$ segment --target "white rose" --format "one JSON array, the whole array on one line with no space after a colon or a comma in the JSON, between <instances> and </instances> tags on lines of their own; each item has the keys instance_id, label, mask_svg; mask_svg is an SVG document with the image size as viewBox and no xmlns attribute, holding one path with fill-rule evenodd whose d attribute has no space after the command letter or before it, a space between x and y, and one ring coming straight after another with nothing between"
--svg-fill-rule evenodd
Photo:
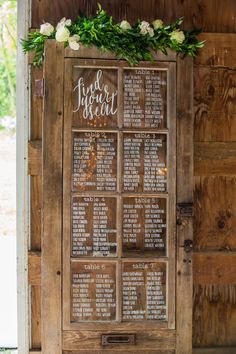
<instances>
[{"instance_id":1,"label":"white rose","mask_svg":"<svg viewBox=\"0 0 236 354\"><path fill-rule=\"evenodd\" d=\"M65 22L66 27L67 26L71 26L72 22L71 19L67 19Z\"/></svg>"},{"instance_id":2,"label":"white rose","mask_svg":"<svg viewBox=\"0 0 236 354\"><path fill-rule=\"evenodd\" d=\"M156 20L152 22L153 26L155 30L163 27L163 21L160 19L156 19Z\"/></svg>"},{"instance_id":3,"label":"white rose","mask_svg":"<svg viewBox=\"0 0 236 354\"><path fill-rule=\"evenodd\" d=\"M73 50L79 50L80 46L80 43L79 43L75 41L71 41L70 43L69 41L69 47Z\"/></svg>"},{"instance_id":4,"label":"white rose","mask_svg":"<svg viewBox=\"0 0 236 354\"><path fill-rule=\"evenodd\" d=\"M67 28L62 26L63 27L59 27L56 33L56 40L59 42L64 42L68 41L68 40L70 36L70 32Z\"/></svg>"},{"instance_id":5,"label":"white rose","mask_svg":"<svg viewBox=\"0 0 236 354\"><path fill-rule=\"evenodd\" d=\"M185 36L183 31L179 30L175 30L170 33L170 38L171 40L175 40L177 42L181 44L185 40Z\"/></svg>"},{"instance_id":6,"label":"white rose","mask_svg":"<svg viewBox=\"0 0 236 354\"><path fill-rule=\"evenodd\" d=\"M140 25L140 32L142 35L146 35L149 31L150 27L150 24L148 22L144 21L142 21Z\"/></svg>"},{"instance_id":7,"label":"white rose","mask_svg":"<svg viewBox=\"0 0 236 354\"><path fill-rule=\"evenodd\" d=\"M69 38L68 40L70 48L74 50L79 50L80 46L79 42L80 38L80 36L75 34L76 35L74 35L70 37Z\"/></svg>"},{"instance_id":8,"label":"white rose","mask_svg":"<svg viewBox=\"0 0 236 354\"><path fill-rule=\"evenodd\" d=\"M56 29L57 31L60 27L71 26L72 22L70 19L66 19L64 16L64 19L63 17L57 25Z\"/></svg>"},{"instance_id":9,"label":"white rose","mask_svg":"<svg viewBox=\"0 0 236 354\"><path fill-rule=\"evenodd\" d=\"M152 37L154 36L154 32L153 28L149 27L148 32L149 36Z\"/></svg>"},{"instance_id":10,"label":"white rose","mask_svg":"<svg viewBox=\"0 0 236 354\"><path fill-rule=\"evenodd\" d=\"M66 18L64 18L66 17L62 18L59 22L56 27L56 31L57 30L61 27L64 27L65 25Z\"/></svg>"},{"instance_id":11,"label":"white rose","mask_svg":"<svg viewBox=\"0 0 236 354\"><path fill-rule=\"evenodd\" d=\"M40 28L40 32L42 35L49 36L53 33L54 29L54 27L49 23L45 23L41 25Z\"/></svg>"},{"instance_id":12,"label":"white rose","mask_svg":"<svg viewBox=\"0 0 236 354\"><path fill-rule=\"evenodd\" d=\"M131 26L128 21L124 20L120 23L120 28L125 31L126 30L132 29L131 28Z\"/></svg>"}]
</instances>

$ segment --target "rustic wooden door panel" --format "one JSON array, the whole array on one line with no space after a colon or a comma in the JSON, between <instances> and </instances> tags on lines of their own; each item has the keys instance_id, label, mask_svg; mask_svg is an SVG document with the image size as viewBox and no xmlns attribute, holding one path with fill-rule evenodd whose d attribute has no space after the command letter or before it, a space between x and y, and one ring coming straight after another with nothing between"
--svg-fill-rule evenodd
<instances>
[{"instance_id":1,"label":"rustic wooden door panel","mask_svg":"<svg viewBox=\"0 0 236 354\"><path fill-rule=\"evenodd\" d=\"M236 250L236 244L235 236L236 230L235 211L236 205L236 179L233 177L224 177L215 176L211 177L195 177L195 201L196 205L195 209L194 226L194 248L197 250L215 250L213 251L222 250Z\"/></svg>"},{"instance_id":2,"label":"rustic wooden door panel","mask_svg":"<svg viewBox=\"0 0 236 354\"><path fill-rule=\"evenodd\" d=\"M43 192L42 240L41 283L41 308L42 348L43 354L61 354L61 286L62 282L61 278L62 266L61 254L62 240L62 138L63 98L63 45L53 42L45 49L45 56L44 75L47 80L45 80L45 98L43 122Z\"/></svg>"},{"instance_id":3,"label":"rustic wooden door panel","mask_svg":"<svg viewBox=\"0 0 236 354\"><path fill-rule=\"evenodd\" d=\"M230 141L236 141L236 68L199 66L194 68L194 86L195 90L194 101L195 101L194 108L195 120L194 141Z\"/></svg>"},{"instance_id":4,"label":"rustic wooden door panel","mask_svg":"<svg viewBox=\"0 0 236 354\"><path fill-rule=\"evenodd\" d=\"M202 38L206 40L205 47L195 59L195 74L198 84L195 88L197 95L196 105L199 113L198 122L195 126L196 131L195 140L199 142L217 141L221 142L225 140L230 142L230 137L235 135L234 130L230 130L228 119L234 124L233 115L228 113L232 106L231 101L227 99L228 92L233 101L231 94L233 87L229 86L233 83L231 74L234 70L236 58L235 22L233 15L236 4L234 0L220 1L188 1L166 1L157 3L152 1L129 1L116 3L104 1L102 5L113 15L120 19L136 20L137 16L152 21L156 16L162 18L167 22L174 20L179 16L185 16L185 24L191 29L195 25L211 32L232 32L227 34L220 33L204 34ZM233 311L233 303L230 311L224 312L223 307L217 307L217 301L221 301L219 296L214 303L207 301L196 310L198 322L194 324L194 336L196 345L206 345L208 332L214 349L206 349L200 348L196 353L219 353L223 354L236 352L235 348L215 348L220 336L222 345L230 345L236 341L232 335L230 341L225 337L221 336L219 331L214 324L215 317L219 318L218 324L221 329L220 319L227 328L234 330L233 316L227 314ZM88 14L94 14L97 2L85 2L80 0L70 1L44 1L33 0L32 5L32 27L37 29L43 21L51 21L55 25L61 17L73 18L81 9ZM214 175L225 176L225 162L221 165L221 149L214 167L209 161L215 161L217 146L201 145L201 150L197 156L198 161L195 176L211 176L212 170ZM40 250L41 246L40 213L40 199L41 184L40 177L31 177L32 182L31 193L32 214L31 221L31 250ZM197 205L197 220L195 225L201 224L201 218L207 229L208 236L204 236L198 235L196 244L204 251L204 245L212 247L209 230L214 230L214 247L221 249L223 240L223 246L233 245L233 236L229 233L226 240L217 226L218 217L215 219L210 216L214 226L207 223L204 213L205 207L201 208ZM32 94L30 123L31 129L31 139L38 139L42 137L41 131L42 99L34 94L34 79L42 78L41 69L33 67L31 71ZM31 305L34 322L32 329L32 349L40 348L40 306L39 287L37 287L36 294L33 289ZM225 121L218 116L214 119L208 97L206 103L203 97L216 92L208 85L209 77L220 80L219 85L214 79L213 82L221 92L220 97L222 104L226 104L227 112L221 111L226 120ZM217 215L217 189L211 187L212 183L209 182L209 191L202 187L197 177L197 198L202 206L207 204L204 200L204 192L207 200L214 200L214 211ZM221 263L224 271L215 274L213 280L218 282L226 275L225 284L228 280L227 271L227 265L218 260L218 255L214 254L214 262L220 269ZM225 71L230 79L230 83L227 78L228 90L223 84L217 72ZM231 176L235 164L228 165L229 157L224 154L224 159L227 165L227 174ZM212 310L212 321L204 316L204 312L209 313L210 306ZM225 67L214 71L210 66ZM234 184L230 182L227 188L232 191ZM202 91L202 81L198 77L202 78L206 83ZM209 154L209 149L215 153L209 157L204 155ZM205 284L206 278L203 273L201 280ZM210 324L207 328L203 325L205 320ZM222 151L230 151L226 145ZM203 129L199 126L200 122L206 128ZM219 126L218 119L223 123ZM198 294L198 284L195 290ZM205 122L203 116L208 117ZM200 65L205 65L201 70ZM222 205L222 210L227 209ZM35 277L40 280L40 275ZM207 331L207 333L203 332L202 328ZM214 192L214 196L208 194ZM207 241L202 243L203 238ZM89 350L84 352L93 353ZM205 260L202 264L206 266ZM198 240L201 240L201 247ZM204 161L208 161L206 166ZM227 333L232 333L230 329ZM207 277L209 281L209 273Z\"/></svg>"},{"instance_id":5,"label":"rustic wooden door panel","mask_svg":"<svg viewBox=\"0 0 236 354\"><path fill-rule=\"evenodd\" d=\"M235 346L236 342L235 338L236 324L236 285L210 285L212 284L202 285L194 285L194 307L193 305L194 310L193 315L194 327L193 340L194 346L202 346L206 347L227 345L230 346Z\"/></svg>"},{"instance_id":6,"label":"rustic wooden door panel","mask_svg":"<svg viewBox=\"0 0 236 354\"><path fill-rule=\"evenodd\" d=\"M195 61L194 75L195 105L194 109L195 117L195 184L194 197L195 205L194 228L194 249L196 253L193 256L194 287L193 308L193 345L199 348L195 353L235 353L235 335L236 331L235 310L235 214L235 188L236 184L235 175L235 135L236 131L235 122L235 48L236 38L235 34L205 34L201 37L207 41L205 47ZM202 347L213 347L206 350Z\"/></svg>"},{"instance_id":7,"label":"rustic wooden door panel","mask_svg":"<svg viewBox=\"0 0 236 354\"><path fill-rule=\"evenodd\" d=\"M65 69L67 76L65 95L65 104L64 193L64 280L66 285L64 289L64 328L93 328L111 330L110 324L106 321L113 321L113 330L143 327L174 327L174 278L169 275L175 273L173 246L175 231L173 215L175 188L175 158L169 143L175 145L175 97L170 88L175 81L173 63L167 64L163 63L155 66L147 65L137 69L129 69L123 62L116 66L116 62L102 61L91 62L80 60L67 60ZM81 90L95 84L102 85L106 84L110 97L103 113L97 105L89 106L89 112L84 104L77 104L87 97ZM111 284L110 311L100 312L100 297L93 283L100 274L108 278ZM103 224L113 235L101 244L97 241L100 234L96 231L98 218L94 213L94 208L107 210L105 218L113 219L113 224ZM91 299L96 292L96 300L93 306L82 312L77 304L77 298L83 296L80 289L85 281L81 279L86 269L90 287L87 296ZM149 310L145 299L150 299L151 291L145 289L144 284L150 288L153 274L160 274L160 290L160 296L163 300L154 300ZM150 227L146 224L150 219L153 224L160 217L168 226L168 234L165 232L156 243ZM151 150L158 154L158 160L163 172L168 168L168 185L151 160ZM155 107L147 95L143 96L147 89L154 91L158 84L161 90ZM134 300L132 307L129 299L131 292L128 287L132 287L132 292L140 297L140 304ZM143 161L150 161L152 169L151 175L147 174ZM126 243L130 253L125 252L119 239L126 239ZM155 304L159 301L163 301L163 309L159 311ZM71 280L67 278L71 269L73 288L69 294ZM166 213L168 207L168 221L163 219L162 212ZM150 214L151 209L160 210L160 214ZM90 235L90 241L82 241L84 235ZM72 94L79 85L79 96ZM164 321L155 324L149 322L156 319ZM82 216L78 219L81 210L81 215L89 213L88 219ZM132 106L136 105L137 112L132 114ZM101 164L103 157L106 165L106 170ZM172 297L167 298L167 286ZM130 217L134 217L136 221L130 224ZM155 122L152 111L156 112L157 117ZM168 268L164 258L168 255ZM73 156L70 151L71 142L73 147ZM141 180L136 182L136 172ZM151 180L151 176L156 176L157 181ZM88 323L100 320L104 323ZM73 209L71 227L71 204ZM138 221L140 232L135 226ZM149 320L145 325L141 320ZM87 223L90 218L93 226ZM158 254L160 259L153 260ZM73 257L69 265L70 254ZM94 234L98 235L95 243ZM129 257L126 262L122 257ZM128 259L137 257L136 261ZM134 91L137 98L134 102ZM113 259L106 261L104 257ZM87 224L85 229L81 224ZM167 161L167 147L169 152ZM113 249L108 245L113 244ZM123 217L123 229L121 223Z\"/></svg>"},{"instance_id":8,"label":"rustic wooden door panel","mask_svg":"<svg viewBox=\"0 0 236 354\"><path fill-rule=\"evenodd\" d=\"M166 330L149 330L148 333L144 331L140 328L137 332L137 341L136 345L112 345L113 350L118 351L124 351L145 350L175 350L176 344L176 336L174 331ZM85 350L94 350L100 347L100 350L109 351L112 347L101 347L101 332L97 330L89 331L83 331L63 331L63 347L67 350L78 350L78 348ZM130 330L131 333L135 331Z\"/></svg>"},{"instance_id":9,"label":"rustic wooden door panel","mask_svg":"<svg viewBox=\"0 0 236 354\"><path fill-rule=\"evenodd\" d=\"M191 253L184 245L192 240L192 216L184 213L184 203L192 203L192 187L193 165L192 142L193 133L192 114L192 59L176 60L171 52L166 58L161 55L154 64L143 63L137 68L129 68L126 63L114 60L110 54L94 61L91 49L81 50L80 56L86 51L92 59L70 58L75 52L65 50L53 41L49 41L46 46L45 63L45 90L43 132L43 227L42 250L42 350L44 354L68 352L109 352L111 347L113 352L133 351L191 354L191 308L192 286ZM178 217L178 238L176 243L176 197L181 206L181 213ZM32 154L32 170L37 156L35 147ZM35 274L32 269L32 282L36 281ZM176 261L178 268L178 276L176 284ZM57 67L53 64L57 54ZM177 111L179 120L176 126ZM182 301L185 293L185 305ZM179 308L176 313L176 301Z\"/></svg>"}]
</instances>

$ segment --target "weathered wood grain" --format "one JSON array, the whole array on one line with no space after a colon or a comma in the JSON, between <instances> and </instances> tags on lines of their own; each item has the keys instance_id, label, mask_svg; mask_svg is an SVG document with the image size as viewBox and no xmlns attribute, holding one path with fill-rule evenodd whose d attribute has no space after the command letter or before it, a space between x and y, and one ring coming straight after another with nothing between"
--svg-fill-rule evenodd
<instances>
[{"instance_id":1,"label":"weathered wood grain","mask_svg":"<svg viewBox=\"0 0 236 354\"><path fill-rule=\"evenodd\" d=\"M198 37L206 42L203 49L199 50L198 56L195 57L194 61L195 65L201 65L225 67L235 67L236 53L235 45L236 43L236 33L203 33ZM228 11L232 10L232 4L228 5L226 2L224 9ZM216 20L215 13L215 9L212 13L214 20ZM228 32L226 31L218 31L221 32ZM225 11L222 12L225 13Z\"/></svg>"},{"instance_id":2,"label":"weathered wood grain","mask_svg":"<svg viewBox=\"0 0 236 354\"><path fill-rule=\"evenodd\" d=\"M38 349L42 348L41 347L41 290L40 286L36 285L38 286L31 286L31 348Z\"/></svg>"},{"instance_id":3,"label":"weathered wood grain","mask_svg":"<svg viewBox=\"0 0 236 354\"><path fill-rule=\"evenodd\" d=\"M196 177L195 180L194 201L195 205L194 228L194 250L236 250L236 241L235 237L236 229L236 221L235 217L236 211L236 177L214 177Z\"/></svg>"},{"instance_id":4,"label":"weathered wood grain","mask_svg":"<svg viewBox=\"0 0 236 354\"><path fill-rule=\"evenodd\" d=\"M39 67L29 66L30 76L30 90L29 94L30 98L30 130L29 137L34 143L28 145L29 168L28 168L30 176L30 237L29 244L31 250L37 251L41 251L41 223L42 201L42 180L41 176L42 164L42 156L39 142L42 138L42 126L43 104L43 98L36 95L35 81L43 78L43 68ZM37 287L34 287L34 289L31 293L32 296L37 296L37 302L32 297L31 302L31 311L36 317L31 319L32 323L31 330L31 341L34 345L33 348L41 348L41 330L39 329L40 325L41 307L39 294L41 290Z\"/></svg>"},{"instance_id":5,"label":"weathered wood grain","mask_svg":"<svg viewBox=\"0 0 236 354\"><path fill-rule=\"evenodd\" d=\"M177 64L177 203L191 203L193 199L193 131L193 85L192 76L193 64L192 59L187 58L184 60L178 59ZM192 240L193 235L192 222L192 218L181 221L177 228L177 290L176 303L177 333L176 354L190 354L192 351L192 275L191 254L186 254L183 246L186 239Z\"/></svg>"},{"instance_id":6,"label":"weathered wood grain","mask_svg":"<svg viewBox=\"0 0 236 354\"><path fill-rule=\"evenodd\" d=\"M109 354L116 354L116 353L120 354L124 353L124 349L117 349L119 348L113 349L106 349L102 348L101 350L88 350L84 349L77 351L79 350L73 351L63 351L63 354L100 354L104 353ZM175 354L175 350L152 350L147 349L146 351L145 349L145 354ZM144 350L135 349L129 349L128 346L125 350L125 353L136 354L143 354L144 352Z\"/></svg>"},{"instance_id":7,"label":"weathered wood grain","mask_svg":"<svg viewBox=\"0 0 236 354\"><path fill-rule=\"evenodd\" d=\"M234 0L226 0L223 2L220 0L206 0L208 1L199 0L195 1L189 0L184 1L180 0L163 0L159 1L149 0L128 0L120 2L119 0L108 1L102 0L101 3L105 10L117 20L121 20L126 19L134 23L138 18L152 21L157 18L161 18L167 23L175 21L179 17L185 17L185 27L191 29L194 27L202 28L204 32L235 32L236 26L233 14L236 12L236 4ZM43 21L48 21L55 24L63 17L75 19L79 12L85 13L87 15L95 15L97 7L97 0L88 1L82 0L64 0L59 3L55 0L50 1L44 0L32 0L32 27L38 28Z\"/></svg>"},{"instance_id":8,"label":"weathered wood grain","mask_svg":"<svg viewBox=\"0 0 236 354\"><path fill-rule=\"evenodd\" d=\"M235 185L235 154L236 122L235 109L236 105L235 96L236 79L235 62L236 53L235 48L236 38L235 34L205 34L201 36L206 40L206 45L195 60L194 77L195 100L194 104L195 124L195 175L208 177L195 177L195 193L194 246L196 250L235 250L235 224L234 211L236 202ZM195 254L193 259L194 275L194 285L193 343L196 346L210 346L235 345L236 312L235 307L235 255L230 253ZM199 348L195 353L218 353L217 348L207 350ZM219 353L228 353L225 348L219 349ZM229 349L229 353L234 353L235 349ZM222 177L211 177L211 175L221 175ZM226 175L233 177L223 177Z\"/></svg>"},{"instance_id":9,"label":"weathered wood grain","mask_svg":"<svg viewBox=\"0 0 236 354\"><path fill-rule=\"evenodd\" d=\"M236 176L236 142L219 143L211 142L194 142L194 176L211 176L215 175L222 176Z\"/></svg>"},{"instance_id":10,"label":"weathered wood grain","mask_svg":"<svg viewBox=\"0 0 236 354\"><path fill-rule=\"evenodd\" d=\"M30 140L28 144L28 174L32 176L35 175L37 176L42 174L42 141L40 140Z\"/></svg>"},{"instance_id":11,"label":"weathered wood grain","mask_svg":"<svg viewBox=\"0 0 236 354\"><path fill-rule=\"evenodd\" d=\"M235 354L236 352L236 347L214 347L210 348L193 348L193 354Z\"/></svg>"},{"instance_id":12,"label":"weathered wood grain","mask_svg":"<svg viewBox=\"0 0 236 354\"><path fill-rule=\"evenodd\" d=\"M189 66L187 61L178 60L175 64L171 62L169 70L170 79L167 94L169 98L167 102L169 113L168 121L167 125L169 130L169 139L170 143L167 152L167 158L170 166L168 176L168 190L169 206L167 211L168 219L168 254L169 260L168 264L169 270L168 291L174 299L169 298L168 312L169 324L169 328L175 329L177 325L176 322L176 301L177 297L176 286L176 247L177 249L176 240L176 208L175 208L177 197L177 176L178 174L177 170L178 166L177 160L178 152L178 148L183 148L177 144L178 135L177 130L178 115L183 108L184 110L184 105L182 99L178 95L177 85L181 86L183 89L182 95L184 96L184 89L182 85L183 83L180 74L182 68L186 63L186 70L190 69L191 73L191 62ZM175 274L175 277L170 277L170 274ZM191 96L192 91L190 93Z\"/></svg>"},{"instance_id":13,"label":"weathered wood grain","mask_svg":"<svg viewBox=\"0 0 236 354\"><path fill-rule=\"evenodd\" d=\"M236 141L236 68L221 68L204 66L204 67L199 66L194 68L194 114L195 118L194 127L194 140L199 142L206 141L222 141L229 142Z\"/></svg>"},{"instance_id":14,"label":"weathered wood grain","mask_svg":"<svg viewBox=\"0 0 236 354\"><path fill-rule=\"evenodd\" d=\"M120 354L124 353L124 349L104 349L104 348L101 350L88 350L84 349L77 351L79 350L73 351L63 351L63 354L103 354L101 353L111 354L120 353ZM175 354L175 350L151 350L147 349L146 351L145 349L145 354ZM144 352L144 350L135 349L129 349L128 346L125 350L125 353L136 354L143 354Z\"/></svg>"},{"instance_id":15,"label":"weathered wood grain","mask_svg":"<svg viewBox=\"0 0 236 354\"><path fill-rule=\"evenodd\" d=\"M43 77L43 68L41 67L30 66L30 84L31 82L30 91L30 139L33 140L37 140L42 138L42 126L43 104L43 97L37 96L36 93L36 86L35 84L36 80L41 80Z\"/></svg>"},{"instance_id":16,"label":"weathered wood grain","mask_svg":"<svg viewBox=\"0 0 236 354\"><path fill-rule=\"evenodd\" d=\"M236 330L236 285L194 285L193 308L193 345L196 346L210 347L225 346L236 346L236 340L235 336Z\"/></svg>"},{"instance_id":17,"label":"weathered wood grain","mask_svg":"<svg viewBox=\"0 0 236 354\"><path fill-rule=\"evenodd\" d=\"M86 47L82 45L81 45L79 51L75 51L69 48L68 46L65 50L65 58L86 58L95 60L100 59L116 60L116 57L114 53L108 52L102 52L94 46ZM155 60L160 62L165 61L165 62L170 61L176 61L177 54L173 51L172 50L168 50L166 55L161 52L153 53L154 59ZM117 60L113 65L117 65ZM118 64L121 65L121 62Z\"/></svg>"},{"instance_id":18,"label":"weathered wood grain","mask_svg":"<svg viewBox=\"0 0 236 354\"><path fill-rule=\"evenodd\" d=\"M28 273L29 271L28 277L29 285L34 286L40 286L41 282L41 254L40 252L36 252L30 251L28 257Z\"/></svg>"},{"instance_id":19,"label":"weathered wood grain","mask_svg":"<svg viewBox=\"0 0 236 354\"><path fill-rule=\"evenodd\" d=\"M171 350L175 348L175 331L169 330L153 330L145 331L135 331L137 339L136 345L120 345L113 346L113 349L122 351L131 350L153 350L154 347L156 351L157 350ZM92 330L84 331L63 331L63 350L95 350L100 349L105 351L101 344L101 337L102 333L107 333L97 330L90 331ZM128 333L122 330L118 333ZM132 333L132 330L129 332Z\"/></svg>"},{"instance_id":20,"label":"weathered wood grain","mask_svg":"<svg viewBox=\"0 0 236 354\"><path fill-rule=\"evenodd\" d=\"M236 285L236 253L228 252L215 252L211 253L210 252L206 253L193 253L193 281L194 285L205 285L209 284L222 285Z\"/></svg>"},{"instance_id":21,"label":"weathered wood grain","mask_svg":"<svg viewBox=\"0 0 236 354\"><path fill-rule=\"evenodd\" d=\"M35 251L40 251L41 249L41 225L42 203L42 176L30 176L30 238L30 249L31 249Z\"/></svg>"},{"instance_id":22,"label":"weathered wood grain","mask_svg":"<svg viewBox=\"0 0 236 354\"><path fill-rule=\"evenodd\" d=\"M45 52L44 74L45 80L45 95L43 125L43 212L42 223L43 227L42 238L42 267L41 282L42 288L41 292L42 296L42 348L43 354L61 354L61 281L62 261L61 257L62 235L62 136L63 114L63 77L64 49L62 44L59 44L54 41L49 41L46 45Z\"/></svg>"}]
</instances>

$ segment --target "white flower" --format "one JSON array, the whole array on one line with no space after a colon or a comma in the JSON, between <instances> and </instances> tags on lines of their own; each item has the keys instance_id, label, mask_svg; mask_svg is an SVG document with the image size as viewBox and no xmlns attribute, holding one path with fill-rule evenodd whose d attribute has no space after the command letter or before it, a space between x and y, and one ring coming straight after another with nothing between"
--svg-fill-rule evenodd
<instances>
[{"instance_id":1,"label":"white flower","mask_svg":"<svg viewBox=\"0 0 236 354\"><path fill-rule=\"evenodd\" d=\"M149 34L150 37L153 37L154 35L154 31L153 29L148 22L144 21L142 21L140 25L140 33L143 35Z\"/></svg>"},{"instance_id":2,"label":"white flower","mask_svg":"<svg viewBox=\"0 0 236 354\"><path fill-rule=\"evenodd\" d=\"M154 29L150 27L149 26L148 33L150 37L153 37L154 35Z\"/></svg>"},{"instance_id":3,"label":"white flower","mask_svg":"<svg viewBox=\"0 0 236 354\"><path fill-rule=\"evenodd\" d=\"M69 37L68 41L69 43L70 48L74 50L79 50L80 46L79 39L80 41L80 36L76 34L72 35L74 36Z\"/></svg>"},{"instance_id":4,"label":"white flower","mask_svg":"<svg viewBox=\"0 0 236 354\"><path fill-rule=\"evenodd\" d=\"M62 26L57 29L56 36L55 36L57 41L60 42L64 42L68 41L68 40L70 36L70 32L66 27Z\"/></svg>"},{"instance_id":5,"label":"white flower","mask_svg":"<svg viewBox=\"0 0 236 354\"><path fill-rule=\"evenodd\" d=\"M156 19L156 20L152 22L153 26L155 30L163 27L163 21L160 19Z\"/></svg>"},{"instance_id":6,"label":"white flower","mask_svg":"<svg viewBox=\"0 0 236 354\"><path fill-rule=\"evenodd\" d=\"M71 41L70 43L69 41L69 45L72 50L79 50L80 46L80 44L79 43L75 41Z\"/></svg>"},{"instance_id":7,"label":"white flower","mask_svg":"<svg viewBox=\"0 0 236 354\"><path fill-rule=\"evenodd\" d=\"M40 28L40 32L42 35L49 36L53 33L54 29L54 27L49 23L45 23L41 25Z\"/></svg>"},{"instance_id":8,"label":"white flower","mask_svg":"<svg viewBox=\"0 0 236 354\"><path fill-rule=\"evenodd\" d=\"M131 29L131 26L129 22L125 20L123 20L120 24L120 28L125 31Z\"/></svg>"},{"instance_id":9,"label":"white flower","mask_svg":"<svg viewBox=\"0 0 236 354\"><path fill-rule=\"evenodd\" d=\"M71 19L67 19L65 22L65 26L71 26L72 23Z\"/></svg>"},{"instance_id":10,"label":"white flower","mask_svg":"<svg viewBox=\"0 0 236 354\"><path fill-rule=\"evenodd\" d=\"M185 36L183 31L179 30L175 30L170 33L170 38L171 40L175 40L176 42L181 44L185 40Z\"/></svg>"},{"instance_id":11,"label":"white flower","mask_svg":"<svg viewBox=\"0 0 236 354\"><path fill-rule=\"evenodd\" d=\"M142 21L140 25L140 32L142 35L146 35L149 31L150 27L150 24L148 22L144 21Z\"/></svg>"},{"instance_id":12,"label":"white flower","mask_svg":"<svg viewBox=\"0 0 236 354\"><path fill-rule=\"evenodd\" d=\"M71 26L72 22L70 19L66 19L64 16L64 19L63 17L57 25L56 29L57 31L60 27Z\"/></svg>"}]
</instances>

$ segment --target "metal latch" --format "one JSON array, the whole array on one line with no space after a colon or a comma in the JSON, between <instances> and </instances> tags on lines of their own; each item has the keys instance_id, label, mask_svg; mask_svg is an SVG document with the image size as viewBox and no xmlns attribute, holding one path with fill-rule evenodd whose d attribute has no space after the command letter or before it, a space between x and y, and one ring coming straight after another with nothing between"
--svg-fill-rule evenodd
<instances>
[{"instance_id":1,"label":"metal latch","mask_svg":"<svg viewBox=\"0 0 236 354\"><path fill-rule=\"evenodd\" d=\"M36 79L35 82L35 96L40 97L44 97L44 79Z\"/></svg>"},{"instance_id":2,"label":"metal latch","mask_svg":"<svg viewBox=\"0 0 236 354\"><path fill-rule=\"evenodd\" d=\"M191 239L188 239L184 240L184 251L187 253L191 252L193 248L193 241Z\"/></svg>"},{"instance_id":3,"label":"metal latch","mask_svg":"<svg viewBox=\"0 0 236 354\"><path fill-rule=\"evenodd\" d=\"M177 218L186 217L188 218L193 217L193 203L180 203L178 204L177 205Z\"/></svg>"},{"instance_id":4,"label":"metal latch","mask_svg":"<svg viewBox=\"0 0 236 354\"><path fill-rule=\"evenodd\" d=\"M184 219L188 219L193 217L193 213L194 211L193 207L193 203L178 203L176 209L177 225L182 225Z\"/></svg>"},{"instance_id":5,"label":"metal latch","mask_svg":"<svg viewBox=\"0 0 236 354\"><path fill-rule=\"evenodd\" d=\"M119 345L123 344L131 345L136 343L136 334L125 334L121 333L123 334L102 334L102 345L105 346Z\"/></svg>"}]
</instances>

